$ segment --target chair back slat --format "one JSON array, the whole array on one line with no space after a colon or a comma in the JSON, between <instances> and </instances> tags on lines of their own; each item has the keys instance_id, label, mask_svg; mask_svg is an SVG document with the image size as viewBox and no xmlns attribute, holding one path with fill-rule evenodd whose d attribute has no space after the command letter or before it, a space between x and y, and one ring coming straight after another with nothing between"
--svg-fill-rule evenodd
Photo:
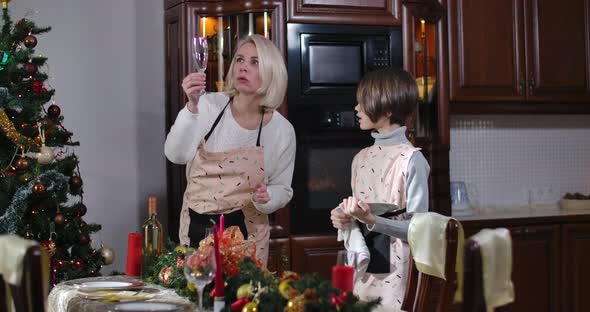
<instances>
[{"instance_id":1,"label":"chair back slat","mask_svg":"<svg viewBox=\"0 0 590 312\"><path fill-rule=\"evenodd\" d=\"M468 312L485 312L486 310L483 288L483 283L482 260L480 246L474 240L468 240L465 245L464 256L464 288L463 311Z\"/></svg>"},{"instance_id":2,"label":"chair back slat","mask_svg":"<svg viewBox=\"0 0 590 312\"><path fill-rule=\"evenodd\" d=\"M445 312L450 310L457 285L456 263L459 229L459 222L451 218L447 224L446 233L446 237L447 245L445 257L445 280L419 272L416 267L414 261L409 261L410 269L408 275L406 292L402 306L402 310L412 312L425 312L430 311Z\"/></svg>"},{"instance_id":3,"label":"chair back slat","mask_svg":"<svg viewBox=\"0 0 590 312\"><path fill-rule=\"evenodd\" d=\"M38 246L32 246L28 248L23 260L23 270L22 279L20 285L7 284L0 274L0 312L7 308L10 299L14 302L15 312L41 312L45 311L45 303L47 299L47 293L48 285L43 284L48 280L43 278L43 274L47 274L44 270L44 266L48 266L43 255L43 250ZM11 298L6 298L6 285L10 287Z\"/></svg>"}]
</instances>

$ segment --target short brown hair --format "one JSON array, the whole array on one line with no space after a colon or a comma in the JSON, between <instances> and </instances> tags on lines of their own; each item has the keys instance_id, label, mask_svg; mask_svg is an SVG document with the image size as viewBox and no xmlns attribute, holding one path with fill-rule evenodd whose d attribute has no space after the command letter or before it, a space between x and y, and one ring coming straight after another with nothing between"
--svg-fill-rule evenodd
<instances>
[{"instance_id":1,"label":"short brown hair","mask_svg":"<svg viewBox=\"0 0 590 312\"><path fill-rule=\"evenodd\" d=\"M357 91L357 101L371 121L375 123L382 117L391 112L390 123L395 124L404 125L407 117L413 112L417 105L418 101L418 90L416 82L412 75L406 71L399 69L387 68L370 72L363 77L359 84Z\"/></svg>"}]
</instances>

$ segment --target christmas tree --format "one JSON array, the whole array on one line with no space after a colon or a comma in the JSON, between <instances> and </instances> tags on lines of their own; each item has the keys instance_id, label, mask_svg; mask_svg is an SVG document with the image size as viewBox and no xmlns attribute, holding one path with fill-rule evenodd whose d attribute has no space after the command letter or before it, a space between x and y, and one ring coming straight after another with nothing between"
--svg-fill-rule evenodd
<instances>
[{"instance_id":1,"label":"christmas tree","mask_svg":"<svg viewBox=\"0 0 590 312\"><path fill-rule=\"evenodd\" d=\"M54 96L55 91L47 85L48 74L43 72L47 59L33 50L37 44L37 35L50 31L50 27L38 27L31 21L25 18L21 19L13 25L5 2L3 2L3 23L0 38L0 234L14 233L29 239L37 240L47 250L50 259L52 284L69 279L98 275L102 264L113 261L108 257L110 250L95 250L90 243L90 234L99 231L101 226L97 224L87 224L82 218L88 210L83 201L83 192L77 156L70 150L79 143L72 141L72 133L64 127L60 107L55 105Z\"/></svg>"}]
</instances>

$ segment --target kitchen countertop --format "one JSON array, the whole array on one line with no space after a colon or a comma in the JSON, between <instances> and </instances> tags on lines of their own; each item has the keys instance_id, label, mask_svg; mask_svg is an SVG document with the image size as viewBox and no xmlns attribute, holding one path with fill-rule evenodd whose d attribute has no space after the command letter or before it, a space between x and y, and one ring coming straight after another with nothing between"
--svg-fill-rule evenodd
<instances>
[{"instance_id":1,"label":"kitchen countertop","mask_svg":"<svg viewBox=\"0 0 590 312\"><path fill-rule=\"evenodd\" d=\"M590 209L564 210L557 207L547 208L541 208L537 207L531 208L520 208L496 210L489 209L484 212L475 208L474 213L467 215L453 216L462 223L479 223L494 220L500 223L505 223L508 225L515 223L541 224L546 223L573 222L590 222Z\"/></svg>"}]
</instances>

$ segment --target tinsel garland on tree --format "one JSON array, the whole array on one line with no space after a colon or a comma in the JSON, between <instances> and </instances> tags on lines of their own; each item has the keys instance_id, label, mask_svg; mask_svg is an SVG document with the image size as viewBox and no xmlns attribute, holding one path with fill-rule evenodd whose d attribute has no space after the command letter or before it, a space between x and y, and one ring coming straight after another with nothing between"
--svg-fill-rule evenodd
<instances>
[{"instance_id":1,"label":"tinsel garland on tree","mask_svg":"<svg viewBox=\"0 0 590 312\"><path fill-rule=\"evenodd\" d=\"M33 193L33 185L39 181L43 182L50 194L57 194L62 193L67 189L68 177L56 171L48 171L38 176L38 179L31 181L27 184L19 188L17 192L13 195L11 204L4 209L0 206L0 233L9 233L16 234L18 229L22 227L22 221L27 207L28 199Z\"/></svg>"}]
</instances>

